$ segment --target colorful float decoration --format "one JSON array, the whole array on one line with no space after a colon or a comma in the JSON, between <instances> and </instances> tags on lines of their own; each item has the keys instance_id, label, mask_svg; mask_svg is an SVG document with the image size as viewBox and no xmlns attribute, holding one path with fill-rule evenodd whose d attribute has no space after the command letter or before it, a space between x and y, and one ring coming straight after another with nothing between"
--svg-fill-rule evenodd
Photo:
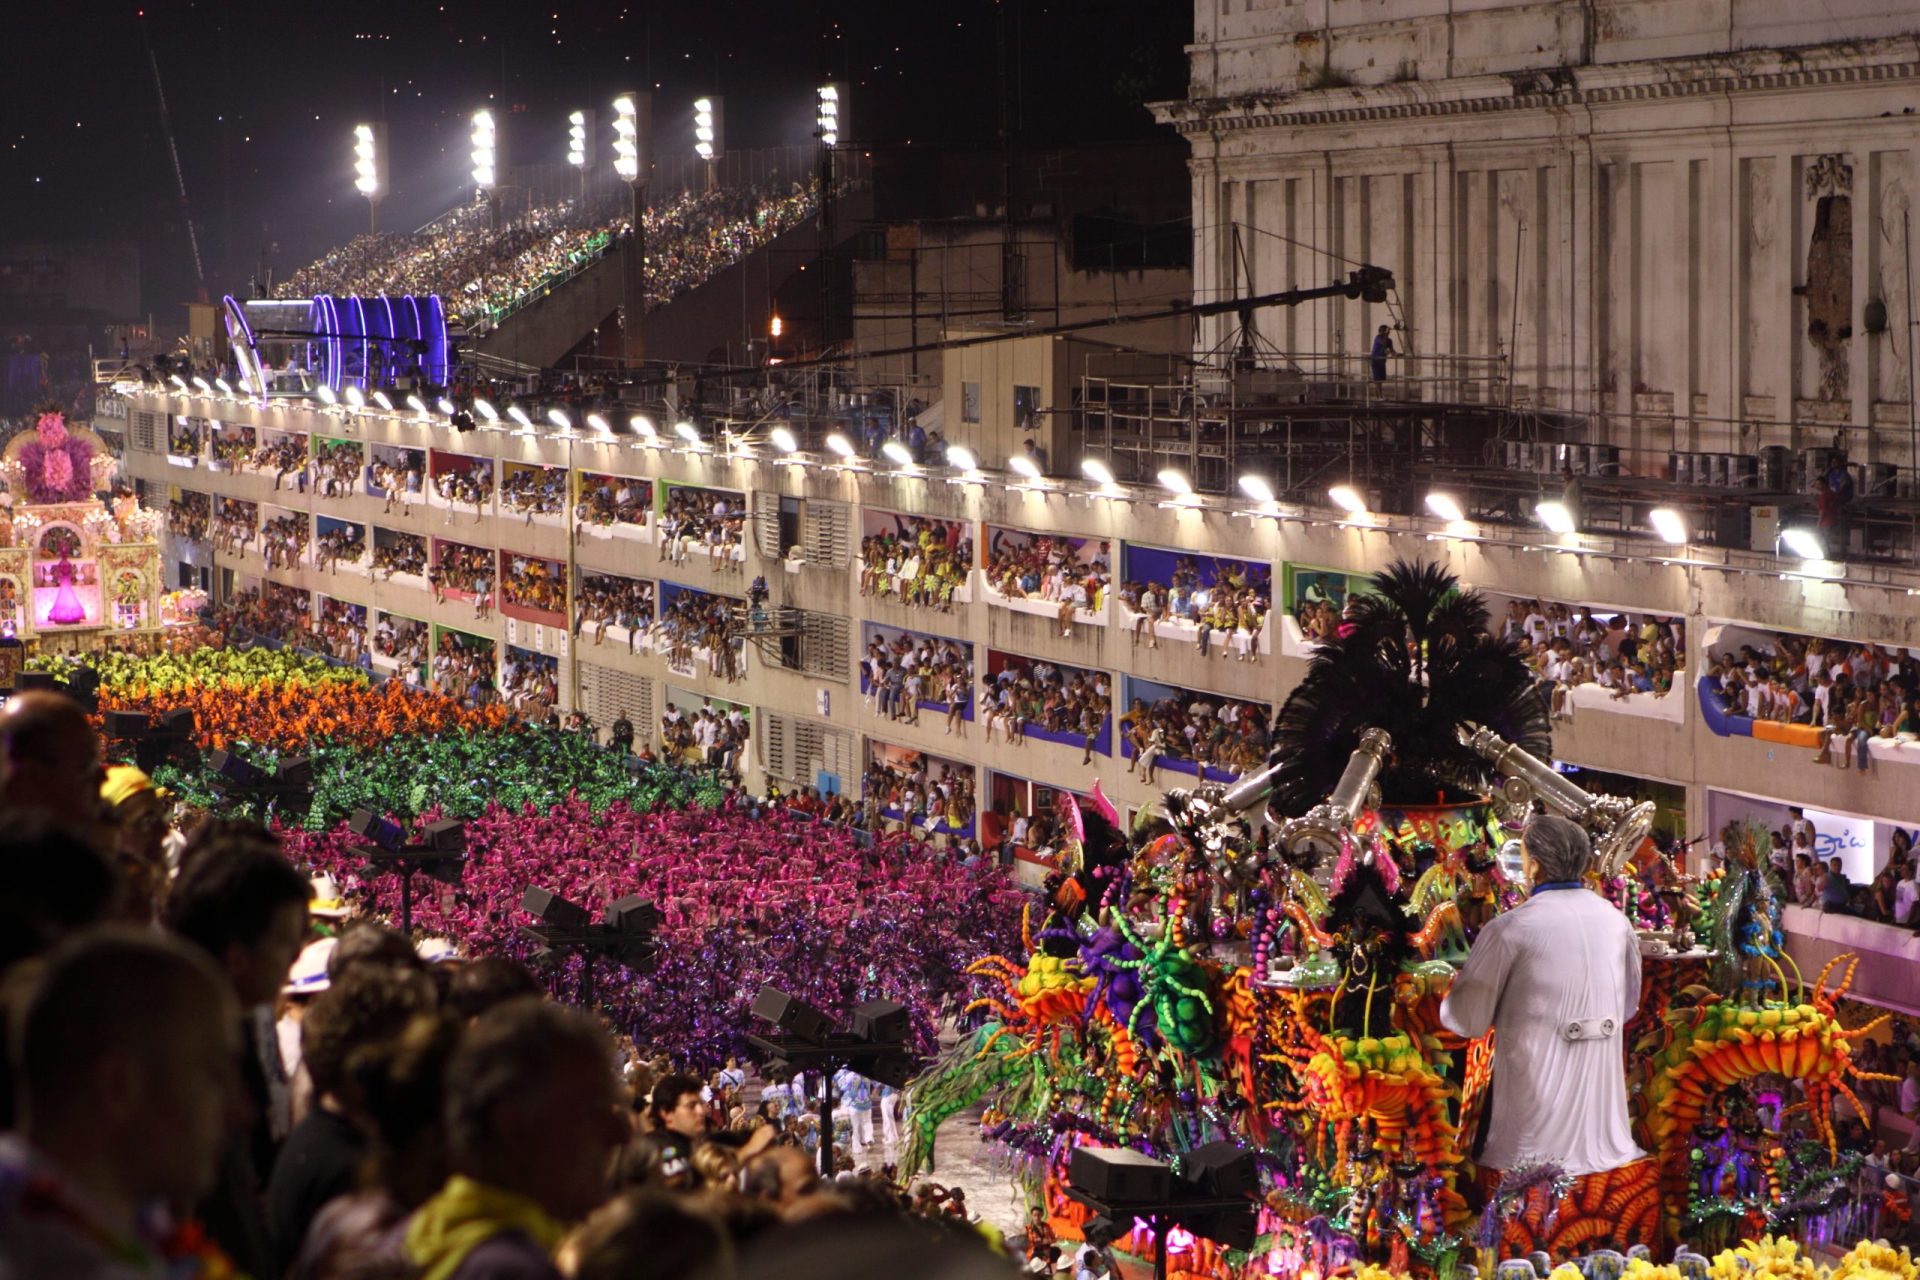
<instances>
[{"instance_id":1,"label":"colorful float decoration","mask_svg":"<svg viewBox=\"0 0 1920 1280\"><path fill-rule=\"evenodd\" d=\"M162 625L160 603L163 578L159 537L164 519L126 494L109 502L96 495L109 489L116 461L99 437L85 427L68 424L57 410L42 411L32 428L15 434L0 457L0 478L6 482L4 519L0 521L0 639L51 652L76 652L94 648L114 634L151 632Z\"/></svg>"},{"instance_id":2,"label":"colorful float decoration","mask_svg":"<svg viewBox=\"0 0 1920 1280\"><path fill-rule=\"evenodd\" d=\"M1586 792L1552 768L1546 710L1514 645L1490 635L1484 603L1436 566L1395 564L1354 597L1341 637L1323 645L1278 719L1270 767L1230 787L1171 793L1127 833L1095 782L1064 861L1026 923L1023 955L982 958L971 1031L913 1083L905 1172L930 1168L939 1125L972 1105L984 1105L983 1132L1011 1153L1019 1177L1063 1238L1107 1237L1138 1262L1163 1251L1169 1274L1199 1277L1432 1275L1514 1259L1536 1277L1564 1259L1713 1244L1807 1223L1838 1197L1828 1102L1851 1095L1849 1045L1867 1030L1842 1028L1826 973L1804 995L1782 975L1778 906L1766 886L1764 849L1743 851L1723 877L1692 885L1653 849L1651 805ZM1642 925L1644 1007L1628 1028L1623 1064L1647 1161L1579 1179L1548 1165L1481 1176L1469 1152L1498 1052L1492 1036L1466 1043L1439 1025L1439 1005L1482 924L1520 900L1517 823L1540 808L1582 823L1596 842L1592 881ZM1130 1148L1172 1163L1221 1141L1251 1153L1260 1173L1253 1232L1172 1230L1158 1241L1144 1219L1113 1229L1067 1192L1070 1154L1082 1145ZM1817 1142L1783 1141L1777 1111L1761 1123L1756 1177L1725 1184L1750 1196L1705 1217L1687 1192L1716 1100L1760 1077L1806 1080ZM1257 830L1246 814L1262 804L1269 822ZM1656 899L1638 892L1651 877L1663 888Z\"/></svg>"}]
</instances>

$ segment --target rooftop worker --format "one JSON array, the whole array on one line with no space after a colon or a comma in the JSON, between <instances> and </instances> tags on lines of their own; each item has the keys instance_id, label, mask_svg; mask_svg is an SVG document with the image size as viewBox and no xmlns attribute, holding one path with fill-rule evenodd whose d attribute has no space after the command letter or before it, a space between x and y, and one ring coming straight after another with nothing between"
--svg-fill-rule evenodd
<instances>
[{"instance_id":1,"label":"rooftop worker","mask_svg":"<svg viewBox=\"0 0 1920 1280\"><path fill-rule=\"evenodd\" d=\"M1564 818L1544 814L1529 821L1523 836L1524 867L1532 888L1529 900L1483 927L1441 1008L1441 1022L1454 1033L1472 1039L1497 1030L1490 1121L1475 1155L1484 1172L1551 1161L1575 1177L1615 1169L1644 1157L1631 1136L1622 1061L1623 1028L1638 1004L1642 968L1635 931L1621 912L1581 883L1592 857L1590 838L1580 826Z\"/></svg>"}]
</instances>

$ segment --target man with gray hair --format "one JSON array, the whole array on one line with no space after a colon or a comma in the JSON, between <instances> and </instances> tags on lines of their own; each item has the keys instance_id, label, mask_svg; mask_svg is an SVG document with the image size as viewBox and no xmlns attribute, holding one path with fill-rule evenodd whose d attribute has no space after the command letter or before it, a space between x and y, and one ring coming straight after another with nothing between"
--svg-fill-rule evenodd
<instances>
[{"instance_id":1,"label":"man with gray hair","mask_svg":"<svg viewBox=\"0 0 1920 1280\"><path fill-rule=\"evenodd\" d=\"M1510 1170L1529 1163L1552 1161L1576 1177L1618 1168L1645 1156L1631 1138L1623 1065L1623 1028L1639 1002L1641 967L1636 934L1622 913L1581 883L1593 856L1587 833L1568 819L1548 815L1532 818L1523 834L1524 867L1532 890L1526 902L1492 920L1478 935L1441 1008L1441 1022L1461 1037L1476 1038L1496 1029L1493 1090L1484 1141L1475 1154L1483 1170Z\"/></svg>"}]
</instances>

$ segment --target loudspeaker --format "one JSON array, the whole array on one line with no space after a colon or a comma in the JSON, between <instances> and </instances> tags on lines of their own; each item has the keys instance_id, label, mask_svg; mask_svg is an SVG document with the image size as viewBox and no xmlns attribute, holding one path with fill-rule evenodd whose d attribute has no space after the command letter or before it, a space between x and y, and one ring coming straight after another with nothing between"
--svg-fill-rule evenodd
<instances>
[{"instance_id":1,"label":"loudspeaker","mask_svg":"<svg viewBox=\"0 0 1920 1280\"><path fill-rule=\"evenodd\" d=\"M1251 1201L1245 1209L1231 1209L1193 1215L1183 1220L1191 1232L1231 1249L1250 1250L1256 1244L1258 1226Z\"/></svg>"},{"instance_id":2,"label":"loudspeaker","mask_svg":"<svg viewBox=\"0 0 1920 1280\"><path fill-rule=\"evenodd\" d=\"M448 819L429 824L423 831L423 839L427 846L437 852L463 852L466 848L465 821Z\"/></svg>"},{"instance_id":3,"label":"loudspeaker","mask_svg":"<svg viewBox=\"0 0 1920 1280\"><path fill-rule=\"evenodd\" d=\"M196 723L194 710L188 708L177 708L160 715L160 727L167 732L184 738L191 736L194 731Z\"/></svg>"},{"instance_id":4,"label":"loudspeaker","mask_svg":"<svg viewBox=\"0 0 1920 1280\"><path fill-rule=\"evenodd\" d=\"M1187 1152L1182 1161L1182 1171L1184 1179L1208 1197L1226 1198L1255 1195L1258 1187L1257 1165L1253 1153L1229 1141L1222 1140L1206 1144Z\"/></svg>"},{"instance_id":5,"label":"loudspeaker","mask_svg":"<svg viewBox=\"0 0 1920 1280\"><path fill-rule=\"evenodd\" d=\"M278 762L273 776L276 783L287 787L309 787L312 782L312 764L310 759L304 756L282 757Z\"/></svg>"},{"instance_id":6,"label":"loudspeaker","mask_svg":"<svg viewBox=\"0 0 1920 1280\"><path fill-rule=\"evenodd\" d=\"M104 714L104 725L105 735L109 738L131 738L144 735L150 724L148 715L144 712L130 711L109 711ZM45 673L23 673L23 677L28 675Z\"/></svg>"},{"instance_id":7,"label":"loudspeaker","mask_svg":"<svg viewBox=\"0 0 1920 1280\"><path fill-rule=\"evenodd\" d=\"M660 922L660 913L652 900L634 894L613 901L607 908L604 914L605 923L616 933L643 934L651 932Z\"/></svg>"},{"instance_id":8,"label":"loudspeaker","mask_svg":"<svg viewBox=\"0 0 1920 1280\"><path fill-rule=\"evenodd\" d=\"M546 924L565 929L585 929L590 923L590 915L587 909L561 898L544 888L528 888L523 896L522 908Z\"/></svg>"},{"instance_id":9,"label":"loudspeaker","mask_svg":"<svg viewBox=\"0 0 1920 1280\"><path fill-rule=\"evenodd\" d=\"M886 1055L868 1064L853 1067L855 1071L869 1079L897 1090L905 1088L917 1073L915 1063L903 1055Z\"/></svg>"},{"instance_id":10,"label":"loudspeaker","mask_svg":"<svg viewBox=\"0 0 1920 1280\"><path fill-rule=\"evenodd\" d=\"M850 1028L855 1035L874 1044L899 1044L906 1040L910 1024L909 1013L906 1007L898 1002L884 999L875 999L855 1007L851 1013Z\"/></svg>"},{"instance_id":11,"label":"loudspeaker","mask_svg":"<svg viewBox=\"0 0 1920 1280\"><path fill-rule=\"evenodd\" d=\"M1069 1181L1074 1188L1106 1204L1157 1204L1167 1202L1171 1191L1172 1177L1170 1166L1163 1161L1129 1149L1088 1147L1073 1149L1069 1169Z\"/></svg>"},{"instance_id":12,"label":"loudspeaker","mask_svg":"<svg viewBox=\"0 0 1920 1280\"><path fill-rule=\"evenodd\" d=\"M803 1040L816 1044L822 1044L835 1027L829 1015L771 986L764 986L757 995L751 1009L753 1015L773 1023L783 1030Z\"/></svg>"},{"instance_id":13,"label":"loudspeaker","mask_svg":"<svg viewBox=\"0 0 1920 1280\"><path fill-rule=\"evenodd\" d=\"M38 690L53 691L58 687L53 673L45 671L19 671L15 678L15 691L19 693Z\"/></svg>"}]
</instances>

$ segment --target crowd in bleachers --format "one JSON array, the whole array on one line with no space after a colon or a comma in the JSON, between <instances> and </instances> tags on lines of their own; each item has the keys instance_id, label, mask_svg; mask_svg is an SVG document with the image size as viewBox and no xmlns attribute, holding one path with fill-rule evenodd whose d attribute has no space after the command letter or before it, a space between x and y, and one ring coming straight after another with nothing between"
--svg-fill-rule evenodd
<instances>
[{"instance_id":1,"label":"crowd in bleachers","mask_svg":"<svg viewBox=\"0 0 1920 1280\"><path fill-rule=\"evenodd\" d=\"M671 601L661 605L654 642L656 650L665 654L670 665L685 669L692 664L696 651L704 651L709 674L735 680L745 676L741 656L742 637L736 614L740 601L683 587Z\"/></svg>"},{"instance_id":2,"label":"crowd in bleachers","mask_svg":"<svg viewBox=\"0 0 1920 1280\"><path fill-rule=\"evenodd\" d=\"M566 611L566 586L564 565L537 558L504 553L502 558L505 566L501 581L501 601L520 607L564 615Z\"/></svg>"},{"instance_id":3,"label":"crowd in bleachers","mask_svg":"<svg viewBox=\"0 0 1920 1280\"><path fill-rule=\"evenodd\" d=\"M366 529L364 525L347 523L339 525L318 535L315 545L315 563L317 568L336 572L341 561L357 564L366 552Z\"/></svg>"},{"instance_id":4,"label":"crowd in bleachers","mask_svg":"<svg viewBox=\"0 0 1920 1280\"><path fill-rule=\"evenodd\" d=\"M1104 724L1111 711L1111 690L1106 673L1061 667L1045 660L1006 655L1002 669L987 680L982 709L986 741L992 742L997 728L1007 744L1024 744L1028 727L1082 739L1084 763L1091 763Z\"/></svg>"},{"instance_id":5,"label":"crowd in bleachers","mask_svg":"<svg viewBox=\"0 0 1920 1280\"><path fill-rule=\"evenodd\" d=\"M709 702L688 714L670 701L661 718L662 757L670 762L712 768L736 779L740 774L750 723L746 712L736 705L721 709Z\"/></svg>"},{"instance_id":6,"label":"crowd in bleachers","mask_svg":"<svg viewBox=\"0 0 1920 1280\"><path fill-rule=\"evenodd\" d=\"M443 630L432 663L432 688L474 706L485 705L495 699L495 643L490 639Z\"/></svg>"},{"instance_id":7,"label":"crowd in bleachers","mask_svg":"<svg viewBox=\"0 0 1920 1280\"><path fill-rule=\"evenodd\" d=\"M946 734L965 736L965 712L971 701L974 669L970 646L951 640L903 632L892 635L876 631L870 638L862 661L866 697L869 707L891 720L919 723L921 701L945 704Z\"/></svg>"},{"instance_id":8,"label":"crowd in bleachers","mask_svg":"<svg viewBox=\"0 0 1920 1280\"><path fill-rule=\"evenodd\" d=\"M650 514L652 492L650 482L642 479L586 473L581 476L581 496L575 508L576 523L604 526L619 524L644 526Z\"/></svg>"},{"instance_id":9,"label":"crowd in bleachers","mask_svg":"<svg viewBox=\"0 0 1920 1280\"><path fill-rule=\"evenodd\" d=\"M536 467L508 467L500 492L501 503L506 510L524 516L530 526L534 515L559 515L565 510L568 472L565 467L544 466Z\"/></svg>"},{"instance_id":10,"label":"crowd in bleachers","mask_svg":"<svg viewBox=\"0 0 1920 1280\"><path fill-rule=\"evenodd\" d=\"M183 458L197 458L200 454L203 441L202 431L198 420L176 415L170 423L168 437L168 451L170 455Z\"/></svg>"},{"instance_id":11,"label":"crowd in bleachers","mask_svg":"<svg viewBox=\"0 0 1920 1280\"><path fill-rule=\"evenodd\" d=\"M212 537L216 551L232 554L242 554L256 537L258 526L258 503L227 497L220 497L211 527Z\"/></svg>"},{"instance_id":12,"label":"crowd in bleachers","mask_svg":"<svg viewBox=\"0 0 1920 1280\"><path fill-rule=\"evenodd\" d=\"M1159 625L1169 621L1190 623L1197 628L1196 640L1201 658L1208 656L1214 643L1220 642L1220 657L1258 662L1260 637L1271 602L1271 578L1265 567L1224 559L1217 562L1213 582L1204 582L1195 556L1178 556L1168 582L1128 580L1120 589L1120 602L1133 617L1131 641L1136 648L1144 639L1150 648L1159 648Z\"/></svg>"},{"instance_id":13,"label":"crowd in bleachers","mask_svg":"<svg viewBox=\"0 0 1920 1280\"><path fill-rule=\"evenodd\" d=\"M1496 624L1501 635L1515 640L1525 658L1551 692L1550 712L1558 719L1572 715L1571 689L1591 684L1609 690L1616 700L1637 692L1665 696L1685 662L1685 622L1650 614L1630 614L1537 600L1512 600Z\"/></svg>"},{"instance_id":14,"label":"crowd in bleachers","mask_svg":"<svg viewBox=\"0 0 1920 1280\"><path fill-rule=\"evenodd\" d=\"M1032 599L1058 603L1058 622L1063 636L1069 636L1078 611L1099 609L1103 591L1111 581L1109 546L1103 540L1089 560L1079 560L1070 539L1034 534L1023 541L1008 537L997 538L990 545L985 573L990 587L1011 599Z\"/></svg>"},{"instance_id":15,"label":"crowd in bleachers","mask_svg":"<svg viewBox=\"0 0 1920 1280\"><path fill-rule=\"evenodd\" d=\"M372 639L373 649L382 656L404 664L408 670L407 677L410 683L417 678L417 669L426 662L429 629L425 623L418 620L382 613L375 627Z\"/></svg>"},{"instance_id":16,"label":"crowd in bleachers","mask_svg":"<svg viewBox=\"0 0 1920 1280\"><path fill-rule=\"evenodd\" d=\"M623 198L563 201L502 219L498 229L485 202L465 205L417 232L361 235L296 272L275 289L280 298L307 298L319 293L373 295L438 294L454 319L477 331L486 328L631 232L629 203ZM696 286L809 216L817 202L811 188L792 187L780 192L749 188L687 193L646 209L647 303L655 307Z\"/></svg>"},{"instance_id":17,"label":"crowd in bleachers","mask_svg":"<svg viewBox=\"0 0 1920 1280\"><path fill-rule=\"evenodd\" d=\"M474 507L477 519L481 508L491 500L495 491L495 482L492 463L490 459L465 459L463 465L449 466L433 478L434 489L449 506L447 523L452 524L454 506L469 505Z\"/></svg>"},{"instance_id":18,"label":"crowd in bleachers","mask_svg":"<svg viewBox=\"0 0 1920 1280\"><path fill-rule=\"evenodd\" d=\"M168 533L177 538L199 541L207 538L210 526L212 502L208 494L186 491L170 499L167 514Z\"/></svg>"},{"instance_id":19,"label":"crowd in bleachers","mask_svg":"<svg viewBox=\"0 0 1920 1280\"><path fill-rule=\"evenodd\" d=\"M559 701L558 657L509 646L501 668L500 697L515 714L535 723L543 722Z\"/></svg>"},{"instance_id":20,"label":"crowd in bleachers","mask_svg":"<svg viewBox=\"0 0 1920 1280\"><path fill-rule=\"evenodd\" d=\"M256 428L249 426L224 425L212 434L210 446L210 457L232 471L246 465L253 457L258 447Z\"/></svg>"},{"instance_id":21,"label":"crowd in bleachers","mask_svg":"<svg viewBox=\"0 0 1920 1280\"><path fill-rule=\"evenodd\" d=\"M445 602L447 590L461 591L473 596L476 619L490 617L492 604L491 595L495 570L495 556L493 552L479 548L444 542L439 544L437 557L428 572L428 581L436 602Z\"/></svg>"},{"instance_id":22,"label":"crowd in bleachers","mask_svg":"<svg viewBox=\"0 0 1920 1280\"><path fill-rule=\"evenodd\" d=\"M293 435L262 444L254 453L251 462L252 467L260 472L272 471L275 476L274 489L278 491L289 474L295 475L301 492L305 491L308 444L306 435Z\"/></svg>"},{"instance_id":23,"label":"crowd in bleachers","mask_svg":"<svg viewBox=\"0 0 1920 1280\"><path fill-rule=\"evenodd\" d=\"M1133 751L1128 770L1151 784L1161 759L1176 759L1238 775L1265 765L1270 745L1270 710L1267 706L1201 693L1188 693L1160 698L1150 704L1136 696L1118 723Z\"/></svg>"},{"instance_id":24,"label":"crowd in bleachers","mask_svg":"<svg viewBox=\"0 0 1920 1280\"><path fill-rule=\"evenodd\" d=\"M365 606L323 596L309 642L301 645L344 663L364 664L370 659L370 642L366 625L367 611Z\"/></svg>"},{"instance_id":25,"label":"crowd in bleachers","mask_svg":"<svg viewBox=\"0 0 1920 1280\"><path fill-rule=\"evenodd\" d=\"M1717 698L1728 713L1760 720L1812 726L1817 732L1817 761L1867 770L1872 759L1868 746L1876 740L1920 741L1920 661L1912 650L1782 634L1769 643L1748 644L1709 655L1708 675L1717 681Z\"/></svg>"},{"instance_id":26,"label":"crowd in bleachers","mask_svg":"<svg viewBox=\"0 0 1920 1280\"><path fill-rule=\"evenodd\" d=\"M315 444L312 455L315 486L321 496L328 497L353 495L357 491L361 473L363 454L361 445L356 442L322 440Z\"/></svg>"},{"instance_id":27,"label":"crowd in bleachers","mask_svg":"<svg viewBox=\"0 0 1920 1280\"><path fill-rule=\"evenodd\" d=\"M908 824L915 827L960 829L974 822L977 806L973 768L932 763L925 754L913 753L910 763L891 764L877 758L870 764L863 780L863 797L870 809L895 811ZM880 830L882 814L869 814L868 829Z\"/></svg>"},{"instance_id":28,"label":"crowd in bleachers","mask_svg":"<svg viewBox=\"0 0 1920 1280\"><path fill-rule=\"evenodd\" d=\"M864 537L860 548L860 594L892 598L905 605L934 607L950 612L955 591L963 586L973 563L974 543L967 527L959 522L910 517L902 531L890 530Z\"/></svg>"},{"instance_id":29,"label":"crowd in bleachers","mask_svg":"<svg viewBox=\"0 0 1920 1280\"><path fill-rule=\"evenodd\" d=\"M738 493L674 485L667 492L659 524L660 544L658 559L683 564L692 548L704 548L715 573L739 568L736 558L743 546L745 515L744 496Z\"/></svg>"},{"instance_id":30,"label":"crowd in bleachers","mask_svg":"<svg viewBox=\"0 0 1920 1280\"><path fill-rule=\"evenodd\" d=\"M619 626L628 630L630 652L635 651L641 637L645 635L651 625L654 610L655 588L650 581L598 574L587 574L582 577L576 603L574 628L576 636L583 636L589 628L593 631L595 646L603 644L608 626Z\"/></svg>"},{"instance_id":31,"label":"crowd in bleachers","mask_svg":"<svg viewBox=\"0 0 1920 1280\"><path fill-rule=\"evenodd\" d=\"M384 542L377 539L371 568L388 580L396 573L425 575L427 571L428 548L426 539L422 534L394 533Z\"/></svg>"},{"instance_id":32,"label":"crowd in bleachers","mask_svg":"<svg viewBox=\"0 0 1920 1280\"><path fill-rule=\"evenodd\" d=\"M305 555L310 537L309 518L300 514L287 514L268 519L261 527L260 534L263 551L269 568L294 568Z\"/></svg>"},{"instance_id":33,"label":"crowd in bleachers","mask_svg":"<svg viewBox=\"0 0 1920 1280\"><path fill-rule=\"evenodd\" d=\"M391 513L397 500L402 503L404 512L409 513L420 497L424 481L426 458L424 451L415 449L376 451L370 466L370 481L373 488L384 494L384 512Z\"/></svg>"},{"instance_id":34,"label":"crowd in bleachers","mask_svg":"<svg viewBox=\"0 0 1920 1280\"><path fill-rule=\"evenodd\" d=\"M281 641L304 629L312 613L311 598L307 591L269 582L264 588L248 588L233 597L213 615L212 630L218 635L228 635L237 627L257 637Z\"/></svg>"}]
</instances>

